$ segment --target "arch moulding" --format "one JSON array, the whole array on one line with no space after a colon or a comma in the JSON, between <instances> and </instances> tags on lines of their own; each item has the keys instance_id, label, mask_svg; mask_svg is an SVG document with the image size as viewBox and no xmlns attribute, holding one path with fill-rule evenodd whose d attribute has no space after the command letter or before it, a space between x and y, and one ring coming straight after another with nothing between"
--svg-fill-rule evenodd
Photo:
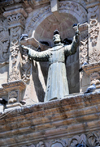
<instances>
[{"instance_id":1,"label":"arch moulding","mask_svg":"<svg viewBox=\"0 0 100 147\"><path fill-rule=\"evenodd\" d=\"M40 8L41 9L36 10L33 12L32 12L31 16L27 18L26 23L25 31L30 37L34 37L34 34L36 29L41 23L42 22L49 16L52 14L50 5L48 5L48 6ZM79 23L83 23L87 21L87 12L82 5L78 4L80 3L69 1L61 1L63 2L59 2L59 13L66 13L70 14L76 18L76 19Z\"/></svg>"}]
</instances>

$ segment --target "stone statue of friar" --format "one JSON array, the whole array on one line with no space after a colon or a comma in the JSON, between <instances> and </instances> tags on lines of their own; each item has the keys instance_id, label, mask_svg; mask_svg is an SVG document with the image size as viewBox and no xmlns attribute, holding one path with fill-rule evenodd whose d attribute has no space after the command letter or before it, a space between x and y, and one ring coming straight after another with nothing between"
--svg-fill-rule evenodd
<instances>
[{"instance_id":1,"label":"stone statue of friar","mask_svg":"<svg viewBox=\"0 0 100 147\"><path fill-rule=\"evenodd\" d=\"M29 58L30 58L36 61L40 61L44 62L49 61L49 66L47 82L47 86L45 94L44 102L45 102L57 99L63 99L65 96L69 94L69 91L67 78L66 73L65 58L69 56L70 55L75 54L76 51L79 44L79 32L78 27L77 25L77 30L74 36L71 44L69 45L65 45L62 43L61 42L61 38L58 30L54 31L53 42L54 40L54 47L51 48L45 51L39 52L36 51L26 46L22 45L22 49L23 48L28 50L28 54Z\"/></svg>"}]
</instances>

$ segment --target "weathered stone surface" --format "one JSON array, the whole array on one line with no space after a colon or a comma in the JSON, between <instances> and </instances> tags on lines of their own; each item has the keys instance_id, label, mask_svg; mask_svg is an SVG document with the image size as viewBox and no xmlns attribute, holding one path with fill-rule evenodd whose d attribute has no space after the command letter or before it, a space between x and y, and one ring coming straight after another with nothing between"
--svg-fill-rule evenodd
<instances>
[{"instance_id":1,"label":"weathered stone surface","mask_svg":"<svg viewBox=\"0 0 100 147\"><path fill-rule=\"evenodd\" d=\"M19 146L26 145L24 144L28 145L30 141L32 143L42 141L40 140L44 141L56 138L60 138L64 137L65 138L69 138L75 135L82 134L83 132L86 134L95 130L99 129L100 125L96 125L100 123L99 117L100 109L100 92L98 91L99 92L95 92L92 94L88 94L86 95L82 94L74 96L71 96L65 99L46 103L42 103L30 106L20 108L10 111L6 112L0 116L0 145L5 145L16 146L16 141ZM17 134L17 138L15 137Z\"/></svg>"}]
</instances>

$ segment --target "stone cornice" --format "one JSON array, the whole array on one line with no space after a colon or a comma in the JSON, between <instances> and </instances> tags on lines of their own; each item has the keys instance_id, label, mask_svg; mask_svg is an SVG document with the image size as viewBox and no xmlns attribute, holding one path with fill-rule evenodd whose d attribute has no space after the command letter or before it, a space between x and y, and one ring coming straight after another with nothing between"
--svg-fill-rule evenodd
<instances>
[{"instance_id":1,"label":"stone cornice","mask_svg":"<svg viewBox=\"0 0 100 147\"><path fill-rule=\"evenodd\" d=\"M100 125L96 125L100 123L100 116L99 118L100 112L100 91L90 94L85 94L73 95L69 96L65 99L52 101L51 102L41 103L30 106L15 109L15 110L5 112L4 114L0 115L0 142L0 146L4 146L8 145L13 146L19 145L20 146L37 142L42 140L53 139L58 137L62 137L67 136L65 137L70 137L77 134L85 133L98 130L100 129Z\"/></svg>"},{"instance_id":2,"label":"stone cornice","mask_svg":"<svg viewBox=\"0 0 100 147\"><path fill-rule=\"evenodd\" d=\"M96 71L100 71L100 62L96 63L88 64L83 67L82 67L85 72L89 75L92 73Z\"/></svg>"},{"instance_id":3,"label":"stone cornice","mask_svg":"<svg viewBox=\"0 0 100 147\"><path fill-rule=\"evenodd\" d=\"M3 13L3 16L6 17L11 15L20 13L23 14L24 17L27 17L27 14L23 8L18 8L18 9L7 11Z\"/></svg>"},{"instance_id":4,"label":"stone cornice","mask_svg":"<svg viewBox=\"0 0 100 147\"><path fill-rule=\"evenodd\" d=\"M22 80L18 80L20 81L9 82L4 84L2 84L2 88L3 87L5 91L9 91L9 89L12 90L16 89L23 90L25 89L26 85Z\"/></svg>"}]
</instances>

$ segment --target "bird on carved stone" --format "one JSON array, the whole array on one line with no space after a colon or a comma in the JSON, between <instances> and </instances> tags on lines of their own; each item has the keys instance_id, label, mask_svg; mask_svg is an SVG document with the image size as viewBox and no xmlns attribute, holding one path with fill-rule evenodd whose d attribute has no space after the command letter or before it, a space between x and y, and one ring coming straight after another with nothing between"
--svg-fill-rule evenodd
<instances>
[{"instance_id":1,"label":"bird on carved stone","mask_svg":"<svg viewBox=\"0 0 100 147\"><path fill-rule=\"evenodd\" d=\"M94 84L90 86L89 86L85 92L84 93L84 94L89 93L90 93L96 90L96 85Z\"/></svg>"},{"instance_id":2,"label":"bird on carved stone","mask_svg":"<svg viewBox=\"0 0 100 147\"><path fill-rule=\"evenodd\" d=\"M20 102L23 106L24 104L25 106L26 102L25 100L21 100Z\"/></svg>"},{"instance_id":3,"label":"bird on carved stone","mask_svg":"<svg viewBox=\"0 0 100 147\"><path fill-rule=\"evenodd\" d=\"M79 72L83 71L83 67L89 63L86 62L85 61L79 69Z\"/></svg>"},{"instance_id":4,"label":"bird on carved stone","mask_svg":"<svg viewBox=\"0 0 100 147\"><path fill-rule=\"evenodd\" d=\"M28 35L26 34L22 34L20 38L20 41L26 39L24 38L28 38Z\"/></svg>"},{"instance_id":5,"label":"bird on carved stone","mask_svg":"<svg viewBox=\"0 0 100 147\"><path fill-rule=\"evenodd\" d=\"M1 98L0 99L0 104L5 105L7 104L7 101L5 99Z\"/></svg>"},{"instance_id":6,"label":"bird on carved stone","mask_svg":"<svg viewBox=\"0 0 100 147\"><path fill-rule=\"evenodd\" d=\"M72 40L71 40L67 38L66 38L61 42L65 44L63 45L68 45L72 43Z\"/></svg>"},{"instance_id":7,"label":"bird on carved stone","mask_svg":"<svg viewBox=\"0 0 100 147\"><path fill-rule=\"evenodd\" d=\"M77 26L77 24L73 24L73 27Z\"/></svg>"},{"instance_id":8,"label":"bird on carved stone","mask_svg":"<svg viewBox=\"0 0 100 147\"><path fill-rule=\"evenodd\" d=\"M82 144L78 144L74 147L86 147L86 146Z\"/></svg>"}]
</instances>

